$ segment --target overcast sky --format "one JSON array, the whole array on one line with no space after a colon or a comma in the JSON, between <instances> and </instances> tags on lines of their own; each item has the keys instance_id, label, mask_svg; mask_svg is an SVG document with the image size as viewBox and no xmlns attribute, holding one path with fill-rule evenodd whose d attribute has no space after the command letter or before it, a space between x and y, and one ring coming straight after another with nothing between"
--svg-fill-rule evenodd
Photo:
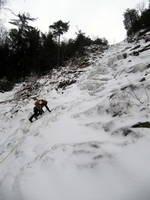
<instances>
[{"instance_id":1,"label":"overcast sky","mask_svg":"<svg viewBox=\"0 0 150 200\"><path fill-rule=\"evenodd\" d=\"M93 38L97 37L105 37L110 43L114 43L122 41L126 36L126 32L124 28L123 21L123 15L124 11L128 8L136 8L137 4L144 1L136 0L7 0L10 2L7 6L12 9L15 13L24 12L29 12L32 17L38 18L36 22L34 23L40 30L44 32L48 32L48 26L61 19L65 22L70 21L70 29L66 37L74 37L75 33L79 30L86 33L86 35ZM149 0L143 0L146 2Z\"/></svg>"}]
</instances>

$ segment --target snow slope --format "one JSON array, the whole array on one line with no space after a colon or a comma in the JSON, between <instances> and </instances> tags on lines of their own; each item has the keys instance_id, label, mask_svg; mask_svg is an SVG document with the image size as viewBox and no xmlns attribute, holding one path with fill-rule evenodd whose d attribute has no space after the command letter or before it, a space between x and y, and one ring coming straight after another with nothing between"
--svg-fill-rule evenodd
<instances>
[{"instance_id":1,"label":"snow slope","mask_svg":"<svg viewBox=\"0 0 150 200\"><path fill-rule=\"evenodd\" d=\"M146 122L147 127L150 116L150 98L149 94L150 90L150 50L141 51L138 56L133 55L135 50L139 51L150 43L141 40L136 43L132 43L128 44L126 41L112 46L103 53L97 52L89 54L91 65L83 69L81 75L77 77L77 82L69 86L64 90L55 90L58 82L71 77L68 72L70 68L63 69L63 71L55 72L52 78L48 75L36 81L40 86L38 90L34 89L34 95L47 99L49 103L49 107L53 110L50 114L46 112L40 119L31 124L28 120L29 113L32 112L33 104L33 99L24 97L25 91L25 83L16 86L13 91L0 94L0 200L113 200L149 200L150 198L150 132L148 127L133 128L132 126L138 123Z\"/></svg>"}]
</instances>

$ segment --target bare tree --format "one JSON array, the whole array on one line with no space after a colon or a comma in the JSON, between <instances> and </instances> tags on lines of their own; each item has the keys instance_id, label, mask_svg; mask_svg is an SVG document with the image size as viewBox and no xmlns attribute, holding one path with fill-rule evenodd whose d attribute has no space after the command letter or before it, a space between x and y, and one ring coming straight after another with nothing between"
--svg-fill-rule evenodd
<instances>
[{"instance_id":1,"label":"bare tree","mask_svg":"<svg viewBox=\"0 0 150 200\"><path fill-rule=\"evenodd\" d=\"M0 0L0 10L2 7L6 1L7 0Z\"/></svg>"},{"instance_id":2,"label":"bare tree","mask_svg":"<svg viewBox=\"0 0 150 200\"><path fill-rule=\"evenodd\" d=\"M139 13L139 15L142 15L143 12L146 8L146 2L144 1L142 1L138 3L136 7ZM149 1L150 1L150 0L149 0Z\"/></svg>"}]
</instances>

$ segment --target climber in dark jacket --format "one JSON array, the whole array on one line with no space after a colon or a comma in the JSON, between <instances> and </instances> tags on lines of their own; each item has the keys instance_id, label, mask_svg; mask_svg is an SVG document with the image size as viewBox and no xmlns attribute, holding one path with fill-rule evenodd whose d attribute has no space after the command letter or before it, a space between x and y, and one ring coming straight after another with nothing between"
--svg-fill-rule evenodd
<instances>
[{"instance_id":1,"label":"climber in dark jacket","mask_svg":"<svg viewBox=\"0 0 150 200\"><path fill-rule=\"evenodd\" d=\"M34 98L35 101L36 99L35 104L35 105L33 109L33 114L29 119L30 122L34 122L32 121L34 117L36 120L38 116L43 114L44 112L43 107L45 107L50 113L51 111L47 105L48 101L47 103L47 100L41 99L39 100Z\"/></svg>"}]
</instances>

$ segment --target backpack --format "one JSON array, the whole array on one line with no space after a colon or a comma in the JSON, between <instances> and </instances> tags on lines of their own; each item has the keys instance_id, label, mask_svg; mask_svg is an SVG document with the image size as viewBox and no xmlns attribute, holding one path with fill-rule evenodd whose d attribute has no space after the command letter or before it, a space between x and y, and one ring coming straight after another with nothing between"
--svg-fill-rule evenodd
<instances>
[{"instance_id":1,"label":"backpack","mask_svg":"<svg viewBox=\"0 0 150 200\"><path fill-rule=\"evenodd\" d=\"M41 100L36 100L35 104L36 106L41 105L47 105L48 101L47 100L39 99Z\"/></svg>"}]
</instances>

